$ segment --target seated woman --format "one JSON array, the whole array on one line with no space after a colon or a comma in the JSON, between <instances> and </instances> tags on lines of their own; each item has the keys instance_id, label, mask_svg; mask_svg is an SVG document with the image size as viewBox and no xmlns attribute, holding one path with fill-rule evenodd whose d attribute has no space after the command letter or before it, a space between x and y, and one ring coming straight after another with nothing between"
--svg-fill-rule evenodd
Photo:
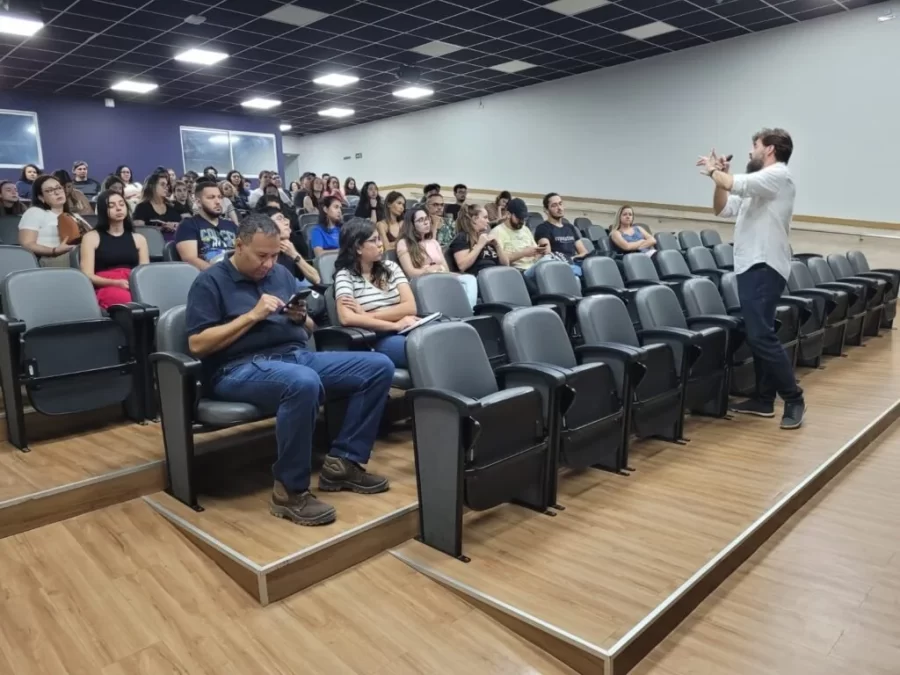
<instances>
[{"instance_id":1,"label":"seated woman","mask_svg":"<svg viewBox=\"0 0 900 675\"><path fill-rule=\"evenodd\" d=\"M335 277L334 290L339 321L342 326L365 328L379 334L374 349L387 355L398 368L408 368L405 350L405 337L395 333L416 323L416 303L408 282L399 265L382 259L383 251L380 238L374 224L368 219L353 217L341 228L339 253L335 262Z\"/></svg>"},{"instance_id":2,"label":"seated woman","mask_svg":"<svg viewBox=\"0 0 900 675\"><path fill-rule=\"evenodd\" d=\"M634 215L633 208L628 205L624 205L618 209L614 223L610 228L610 239L617 248L624 252L642 252L651 256L657 251L655 238L638 225L634 225Z\"/></svg>"},{"instance_id":3,"label":"seated woman","mask_svg":"<svg viewBox=\"0 0 900 675\"><path fill-rule=\"evenodd\" d=\"M360 191L360 199L357 205L355 213L355 217L369 218L375 224L383 214L383 201L379 193L378 187L376 183L372 181L366 181Z\"/></svg>"},{"instance_id":4,"label":"seated woman","mask_svg":"<svg viewBox=\"0 0 900 675\"><path fill-rule=\"evenodd\" d=\"M324 181L318 177L314 177L310 184L310 188L303 200L303 211L308 214L319 212L320 203L324 196Z\"/></svg>"},{"instance_id":5,"label":"seated woman","mask_svg":"<svg viewBox=\"0 0 900 675\"><path fill-rule=\"evenodd\" d=\"M110 174L104 181L101 187L101 191L112 191L124 196L125 183L115 174Z\"/></svg>"},{"instance_id":6,"label":"seated woman","mask_svg":"<svg viewBox=\"0 0 900 675\"><path fill-rule=\"evenodd\" d=\"M74 220L67 210L66 198L64 188L54 176L42 175L33 182L33 205L25 211L19 222L18 244L37 256L41 266L63 267L69 265L67 254L76 247L73 241L69 241L68 235L60 236L60 230L71 231Z\"/></svg>"},{"instance_id":7,"label":"seated woman","mask_svg":"<svg viewBox=\"0 0 900 675\"><path fill-rule=\"evenodd\" d=\"M124 198L116 193L107 191L97 196L97 224L94 230L84 235L81 245L81 270L91 281L95 288L99 306L105 310L114 305L132 302L129 284L130 271L136 266L149 263L149 249L144 236L134 232L134 226Z\"/></svg>"},{"instance_id":8,"label":"seated woman","mask_svg":"<svg viewBox=\"0 0 900 675\"><path fill-rule=\"evenodd\" d=\"M234 206L238 211L248 211L250 208L248 203L249 193L244 186L244 180L242 174L236 170L232 170L227 174L226 179L232 185L234 192L234 196L232 199Z\"/></svg>"},{"instance_id":9,"label":"seated woman","mask_svg":"<svg viewBox=\"0 0 900 675\"><path fill-rule=\"evenodd\" d=\"M235 190L232 184L228 181L222 181L218 183L222 197L222 217L229 220L239 225L240 217L234 203L236 196Z\"/></svg>"},{"instance_id":10,"label":"seated woman","mask_svg":"<svg viewBox=\"0 0 900 675\"><path fill-rule=\"evenodd\" d=\"M71 214L79 216L84 215L92 215L94 212L92 205L84 194L76 188L73 180L70 174L65 170L57 170L52 174L63 186L65 190L68 210Z\"/></svg>"},{"instance_id":11,"label":"seated woman","mask_svg":"<svg viewBox=\"0 0 900 675\"><path fill-rule=\"evenodd\" d=\"M135 208L140 200L142 189L141 183L133 180L133 174L130 168L126 165L120 165L114 173L123 182L124 188L124 196L131 210Z\"/></svg>"},{"instance_id":12,"label":"seated woman","mask_svg":"<svg viewBox=\"0 0 900 675\"><path fill-rule=\"evenodd\" d=\"M280 207L271 202L262 212L269 216L280 230L280 251L277 262L290 270L298 280L298 287L307 287L311 285L320 283L320 276L317 270L304 259L305 243L301 235L292 231L289 219L284 214Z\"/></svg>"},{"instance_id":13,"label":"seated woman","mask_svg":"<svg viewBox=\"0 0 900 675\"><path fill-rule=\"evenodd\" d=\"M360 196L359 190L353 177L349 177L345 179L344 186L344 194L350 207L355 209L358 204Z\"/></svg>"},{"instance_id":14,"label":"seated woman","mask_svg":"<svg viewBox=\"0 0 900 675\"><path fill-rule=\"evenodd\" d=\"M500 265L509 266L509 259L496 235L490 232L490 225L486 209L479 205L463 205L456 222L458 234L450 244L449 249L460 271L476 276L483 269Z\"/></svg>"},{"instance_id":15,"label":"seated woman","mask_svg":"<svg viewBox=\"0 0 900 675\"><path fill-rule=\"evenodd\" d=\"M424 208L410 209L406 215L396 247L398 260L405 274L410 278L432 273L450 273L442 250L435 237L432 220ZM472 308L476 304L478 289L476 278L470 274L458 274L456 276L462 285Z\"/></svg>"},{"instance_id":16,"label":"seated woman","mask_svg":"<svg viewBox=\"0 0 900 675\"><path fill-rule=\"evenodd\" d=\"M0 217L5 216L16 216L21 215L25 212L26 208L25 204L19 199L18 191L14 182L10 181L0 181Z\"/></svg>"},{"instance_id":17,"label":"seated woman","mask_svg":"<svg viewBox=\"0 0 900 675\"><path fill-rule=\"evenodd\" d=\"M310 242L315 257L321 256L323 252L330 250L338 250L340 242L340 232L342 217L342 207L341 202L337 197L329 196L322 199L320 210L320 223L313 227L310 234Z\"/></svg>"},{"instance_id":18,"label":"seated woman","mask_svg":"<svg viewBox=\"0 0 900 675\"><path fill-rule=\"evenodd\" d=\"M510 192L503 190L497 197L493 203L484 205L492 228L509 218L506 209L508 203L512 198Z\"/></svg>"},{"instance_id":19,"label":"seated woman","mask_svg":"<svg viewBox=\"0 0 900 675\"><path fill-rule=\"evenodd\" d=\"M33 200L33 182L41 175L41 171L35 164L26 164L23 168L19 180L16 184L18 194L20 199L29 200Z\"/></svg>"},{"instance_id":20,"label":"seated woman","mask_svg":"<svg viewBox=\"0 0 900 675\"><path fill-rule=\"evenodd\" d=\"M343 193L342 194L339 178L335 176L330 176L325 187L324 196L334 196L340 199L343 207L347 207L348 203Z\"/></svg>"},{"instance_id":21,"label":"seated woman","mask_svg":"<svg viewBox=\"0 0 900 675\"><path fill-rule=\"evenodd\" d=\"M142 200L135 208L132 217L134 226L154 227L160 231L166 241L174 241L175 232L181 220L181 213L167 200L168 188L168 175L164 173L157 173L147 178L142 191Z\"/></svg>"},{"instance_id":22,"label":"seated woman","mask_svg":"<svg viewBox=\"0 0 900 675\"><path fill-rule=\"evenodd\" d=\"M381 237L385 250L395 250L404 220L404 215L406 208L406 198L399 192L395 191L391 191L387 196L384 203L384 218L377 222L376 226Z\"/></svg>"}]
</instances>

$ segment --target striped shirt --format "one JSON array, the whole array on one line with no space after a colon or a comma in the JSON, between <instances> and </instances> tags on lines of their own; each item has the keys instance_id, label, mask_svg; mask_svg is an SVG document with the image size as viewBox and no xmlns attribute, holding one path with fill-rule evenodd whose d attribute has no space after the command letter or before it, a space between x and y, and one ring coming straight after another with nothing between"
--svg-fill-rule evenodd
<instances>
[{"instance_id":1,"label":"striped shirt","mask_svg":"<svg viewBox=\"0 0 900 675\"><path fill-rule=\"evenodd\" d=\"M342 269L335 274L334 281L335 298L347 295L352 296L360 305L365 312L370 312L400 303L399 285L408 284L408 280L397 263L385 260L382 264L386 266L390 274L386 288L383 290L373 285L368 279L354 275L347 269Z\"/></svg>"}]
</instances>

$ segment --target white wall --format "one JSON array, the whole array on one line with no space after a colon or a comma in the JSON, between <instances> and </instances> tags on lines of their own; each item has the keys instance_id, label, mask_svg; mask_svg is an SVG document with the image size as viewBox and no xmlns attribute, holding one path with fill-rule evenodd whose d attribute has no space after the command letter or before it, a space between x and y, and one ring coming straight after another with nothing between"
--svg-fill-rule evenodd
<instances>
[{"instance_id":1,"label":"white wall","mask_svg":"<svg viewBox=\"0 0 900 675\"><path fill-rule=\"evenodd\" d=\"M880 23L875 20L889 5L882 4L522 89L308 137L284 137L284 152L299 154L299 168L391 184L436 181L446 186L461 181L471 186L542 193L551 190L574 196L692 205L710 202L710 182L696 173L693 162L712 147L735 155L737 165L743 165L753 132L764 126L781 126L791 131L796 148L791 164L798 186L797 213L869 220L900 221L896 195L900 187L897 159L900 154L900 20Z\"/></svg>"}]
</instances>

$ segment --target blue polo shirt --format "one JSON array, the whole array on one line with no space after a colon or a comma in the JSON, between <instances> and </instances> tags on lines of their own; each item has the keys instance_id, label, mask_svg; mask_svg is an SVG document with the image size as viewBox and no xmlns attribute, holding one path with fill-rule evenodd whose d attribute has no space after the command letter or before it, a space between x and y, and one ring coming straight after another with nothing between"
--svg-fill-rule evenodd
<instances>
[{"instance_id":1,"label":"blue polo shirt","mask_svg":"<svg viewBox=\"0 0 900 675\"><path fill-rule=\"evenodd\" d=\"M238 271L229 258L203 271L194 281L189 292L186 311L186 329L189 336L195 335L210 327L226 324L254 308L262 294L273 295L286 302L296 290L296 278L284 266L276 264L264 279L257 281L247 278ZM219 368L227 364L247 361L256 355L267 355L290 352L298 348L306 349L308 337L303 326L292 322L285 314L274 313L253 327L231 345L202 359L205 379L209 381Z\"/></svg>"},{"instance_id":2,"label":"blue polo shirt","mask_svg":"<svg viewBox=\"0 0 900 675\"><path fill-rule=\"evenodd\" d=\"M311 233L310 239L311 243L311 248L321 247L325 250L336 250L339 248L340 224L329 229L320 224L313 227Z\"/></svg>"}]
</instances>

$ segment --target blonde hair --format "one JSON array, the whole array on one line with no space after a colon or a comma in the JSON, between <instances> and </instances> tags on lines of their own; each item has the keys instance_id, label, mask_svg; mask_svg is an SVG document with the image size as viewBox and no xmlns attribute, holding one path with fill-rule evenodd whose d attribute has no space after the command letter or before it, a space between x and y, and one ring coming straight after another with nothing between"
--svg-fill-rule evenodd
<instances>
[{"instance_id":1,"label":"blonde hair","mask_svg":"<svg viewBox=\"0 0 900 675\"><path fill-rule=\"evenodd\" d=\"M632 206L626 204L623 205L617 210L614 223L610 227L610 232L619 230L621 226L621 218L624 210L629 209L632 211L633 219L632 223L632 227L634 227L634 210Z\"/></svg>"},{"instance_id":2,"label":"blonde hair","mask_svg":"<svg viewBox=\"0 0 900 675\"><path fill-rule=\"evenodd\" d=\"M481 205L473 204L463 205L458 215L456 223L458 231L466 234L469 242L469 249L473 248L478 241L480 234L475 228L474 223L474 218L477 217L479 212L487 210Z\"/></svg>"}]
</instances>

